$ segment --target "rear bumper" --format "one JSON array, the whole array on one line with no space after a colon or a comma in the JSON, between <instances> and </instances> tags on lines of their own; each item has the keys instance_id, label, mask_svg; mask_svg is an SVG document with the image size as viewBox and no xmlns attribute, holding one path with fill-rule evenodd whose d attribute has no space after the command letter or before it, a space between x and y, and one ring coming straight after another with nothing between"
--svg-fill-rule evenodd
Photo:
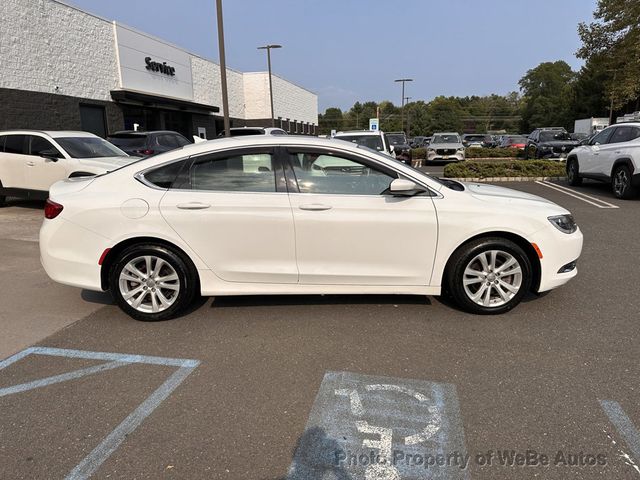
<instances>
[{"instance_id":1,"label":"rear bumper","mask_svg":"<svg viewBox=\"0 0 640 480\"><path fill-rule=\"evenodd\" d=\"M45 220L40 231L40 254L42 266L49 277L56 282L63 284L95 291L102 291L101 284L101 267L98 262L102 253L109 245L109 240L62 218L58 218L51 220Z\"/></svg>"}]
</instances>

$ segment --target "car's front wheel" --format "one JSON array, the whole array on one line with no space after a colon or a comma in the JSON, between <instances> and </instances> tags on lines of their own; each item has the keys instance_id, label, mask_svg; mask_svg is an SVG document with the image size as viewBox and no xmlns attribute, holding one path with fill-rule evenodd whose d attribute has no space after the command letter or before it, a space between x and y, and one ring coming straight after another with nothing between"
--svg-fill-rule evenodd
<instances>
[{"instance_id":1,"label":"car's front wheel","mask_svg":"<svg viewBox=\"0 0 640 480\"><path fill-rule=\"evenodd\" d=\"M612 189L615 196L620 199L629 199L634 198L637 194L637 189L632 186L631 178L632 178L630 169L627 166L623 165L615 169L612 179Z\"/></svg>"},{"instance_id":2,"label":"car's front wheel","mask_svg":"<svg viewBox=\"0 0 640 480\"><path fill-rule=\"evenodd\" d=\"M148 244L144 245L135 245L123 251L115 262L110 272L110 289L115 300L122 310L135 319L145 321L158 321L173 318L190 305L196 295L197 281L195 272L179 254L163 246Z\"/></svg>"},{"instance_id":3,"label":"car's front wheel","mask_svg":"<svg viewBox=\"0 0 640 480\"><path fill-rule=\"evenodd\" d=\"M579 167L578 162L575 158L573 159L569 159L566 166L567 178L569 185L574 186L578 186L582 184L582 179L579 174Z\"/></svg>"},{"instance_id":4,"label":"car's front wheel","mask_svg":"<svg viewBox=\"0 0 640 480\"><path fill-rule=\"evenodd\" d=\"M500 314L508 311L515 307L529 290L532 282L532 267L529 259L521 247L509 240L501 238L486 238L473 241L462 247L456 252L449 263L450 267L447 282L448 290L457 304L466 311L477 314Z\"/></svg>"}]
</instances>

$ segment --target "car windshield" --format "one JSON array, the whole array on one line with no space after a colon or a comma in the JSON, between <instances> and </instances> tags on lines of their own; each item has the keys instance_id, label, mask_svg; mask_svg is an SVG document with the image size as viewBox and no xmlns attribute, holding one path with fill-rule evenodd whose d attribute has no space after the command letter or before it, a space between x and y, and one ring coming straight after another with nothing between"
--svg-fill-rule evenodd
<instances>
[{"instance_id":1,"label":"car windshield","mask_svg":"<svg viewBox=\"0 0 640 480\"><path fill-rule=\"evenodd\" d=\"M435 144L449 144L447 143L455 144L460 143L460 138L456 135L435 135L430 143Z\"/></svg>"},{"instance_id":2,"label":"car windshield","mask_svg":"<svg viewBox=\"0 0 640 480\"><path fill-rule=\"evenodd\" d=\"M126 153L114 145L99 137L63 137L55 139L60 146L73 158L98 158L122 156L128 156Z\"/></svg>"},{"instance_id":3,"label":"car windshield","mask_svg":"<svg viewBox=\"0 0 640 480\"><path fill-rule=\"evenodd\" d=\"M146 135L119 135L107 138L110 142L118 147L125 148L143 148L146 143Z\"/></svg>"},{"instance_id":4,"label":"car windshield","mask_svg":"<svg viewBox=\"0 0 640 480\"><path fill-rule=\"evenodd\" d=\"M562 141L571 140L570 136L566 132L558 131L546 131L540 133L540 142Z\"/></svg>"},{"instance_id":5,"label":"car windshield","mask_svg":"<svg viewBox=\"0 0 640 480\"><path fill-rule=\"evenodd\" d=\"M403 145L407 143L407 142L406 138L404 134L387 134L387 139L390 145Z\"/></svg>"},{"instance_id":6,"label":"car windshield","mask_svg":"<svg viewBox=\"0 0 640 480\"><path fill-rule=\"evenodd\" d=\"M341 140L351 142L368 148L374 150L378 151L382 151L384 147L382 140L380 135L338 135L334 138Z\"/></svg>"}]
</instances>

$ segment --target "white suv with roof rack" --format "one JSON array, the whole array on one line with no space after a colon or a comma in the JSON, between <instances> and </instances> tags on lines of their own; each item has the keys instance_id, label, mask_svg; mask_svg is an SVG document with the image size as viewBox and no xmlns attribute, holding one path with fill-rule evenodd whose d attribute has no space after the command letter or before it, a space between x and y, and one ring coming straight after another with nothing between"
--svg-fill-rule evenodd
<instances>
[{"instance_id":1,"label":"white suv with roof rack","mask_svg":"<svg viewBox=\"0 0 640 480\"><path fill-rule=\"evenodd\" d=\"M7 196L37 199L46 199L51 184L68 178L92 176L102 174L138 160L138 157L131 157L121 150L105 140L89 132L16 130L14 131L0 131L0 206L4 205Z\"/></svg>"},{"instance_id":2,"label":"white suv with roof rack","mask_svg":"<svg viewBox=\"0 0 640 480\"><path fill-rule=\"evenodd\" d=\"M567 159L567 178L570 185L576 186L581 184L584 178L602 181L611 183L613 193L617 198L628 199L635 197L640 190L640 121L613 125L603 130L592 138L585 144L573 149Z\"/></svg>"}]
</instances>

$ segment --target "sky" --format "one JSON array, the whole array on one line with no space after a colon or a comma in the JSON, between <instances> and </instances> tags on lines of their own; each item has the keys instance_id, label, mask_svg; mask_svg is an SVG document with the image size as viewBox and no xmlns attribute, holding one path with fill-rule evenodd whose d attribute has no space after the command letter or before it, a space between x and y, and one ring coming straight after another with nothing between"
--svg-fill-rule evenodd
<instances>
[{"instance_id":1,"label":"sky","mask_svg":"<svg viewBox=\"0 0 640 480\"><path fill-rule=\"evenodd\" d=\"M243 72L266 70L266 53L255 48L268 43L284 45L282 49L271 52L273 72L318 94L321 114L328 107L350 108L355 102L390 100L399 105L401 101L401 87L393 79L413 78L414 82L407 84L405 95L414 100L429 100L439 95L460 96L503 94L518 90L518 80L530 69L545 61L564 60L577 70L583 63L574 56L580 45L577 29L578 23L591 20L598 0L359 0L223 0L224 23L227 66ZM67 0L82 9L136 28L214 61L219 60L217 38L215 0Z\"/></svg>"}]
</instances>

